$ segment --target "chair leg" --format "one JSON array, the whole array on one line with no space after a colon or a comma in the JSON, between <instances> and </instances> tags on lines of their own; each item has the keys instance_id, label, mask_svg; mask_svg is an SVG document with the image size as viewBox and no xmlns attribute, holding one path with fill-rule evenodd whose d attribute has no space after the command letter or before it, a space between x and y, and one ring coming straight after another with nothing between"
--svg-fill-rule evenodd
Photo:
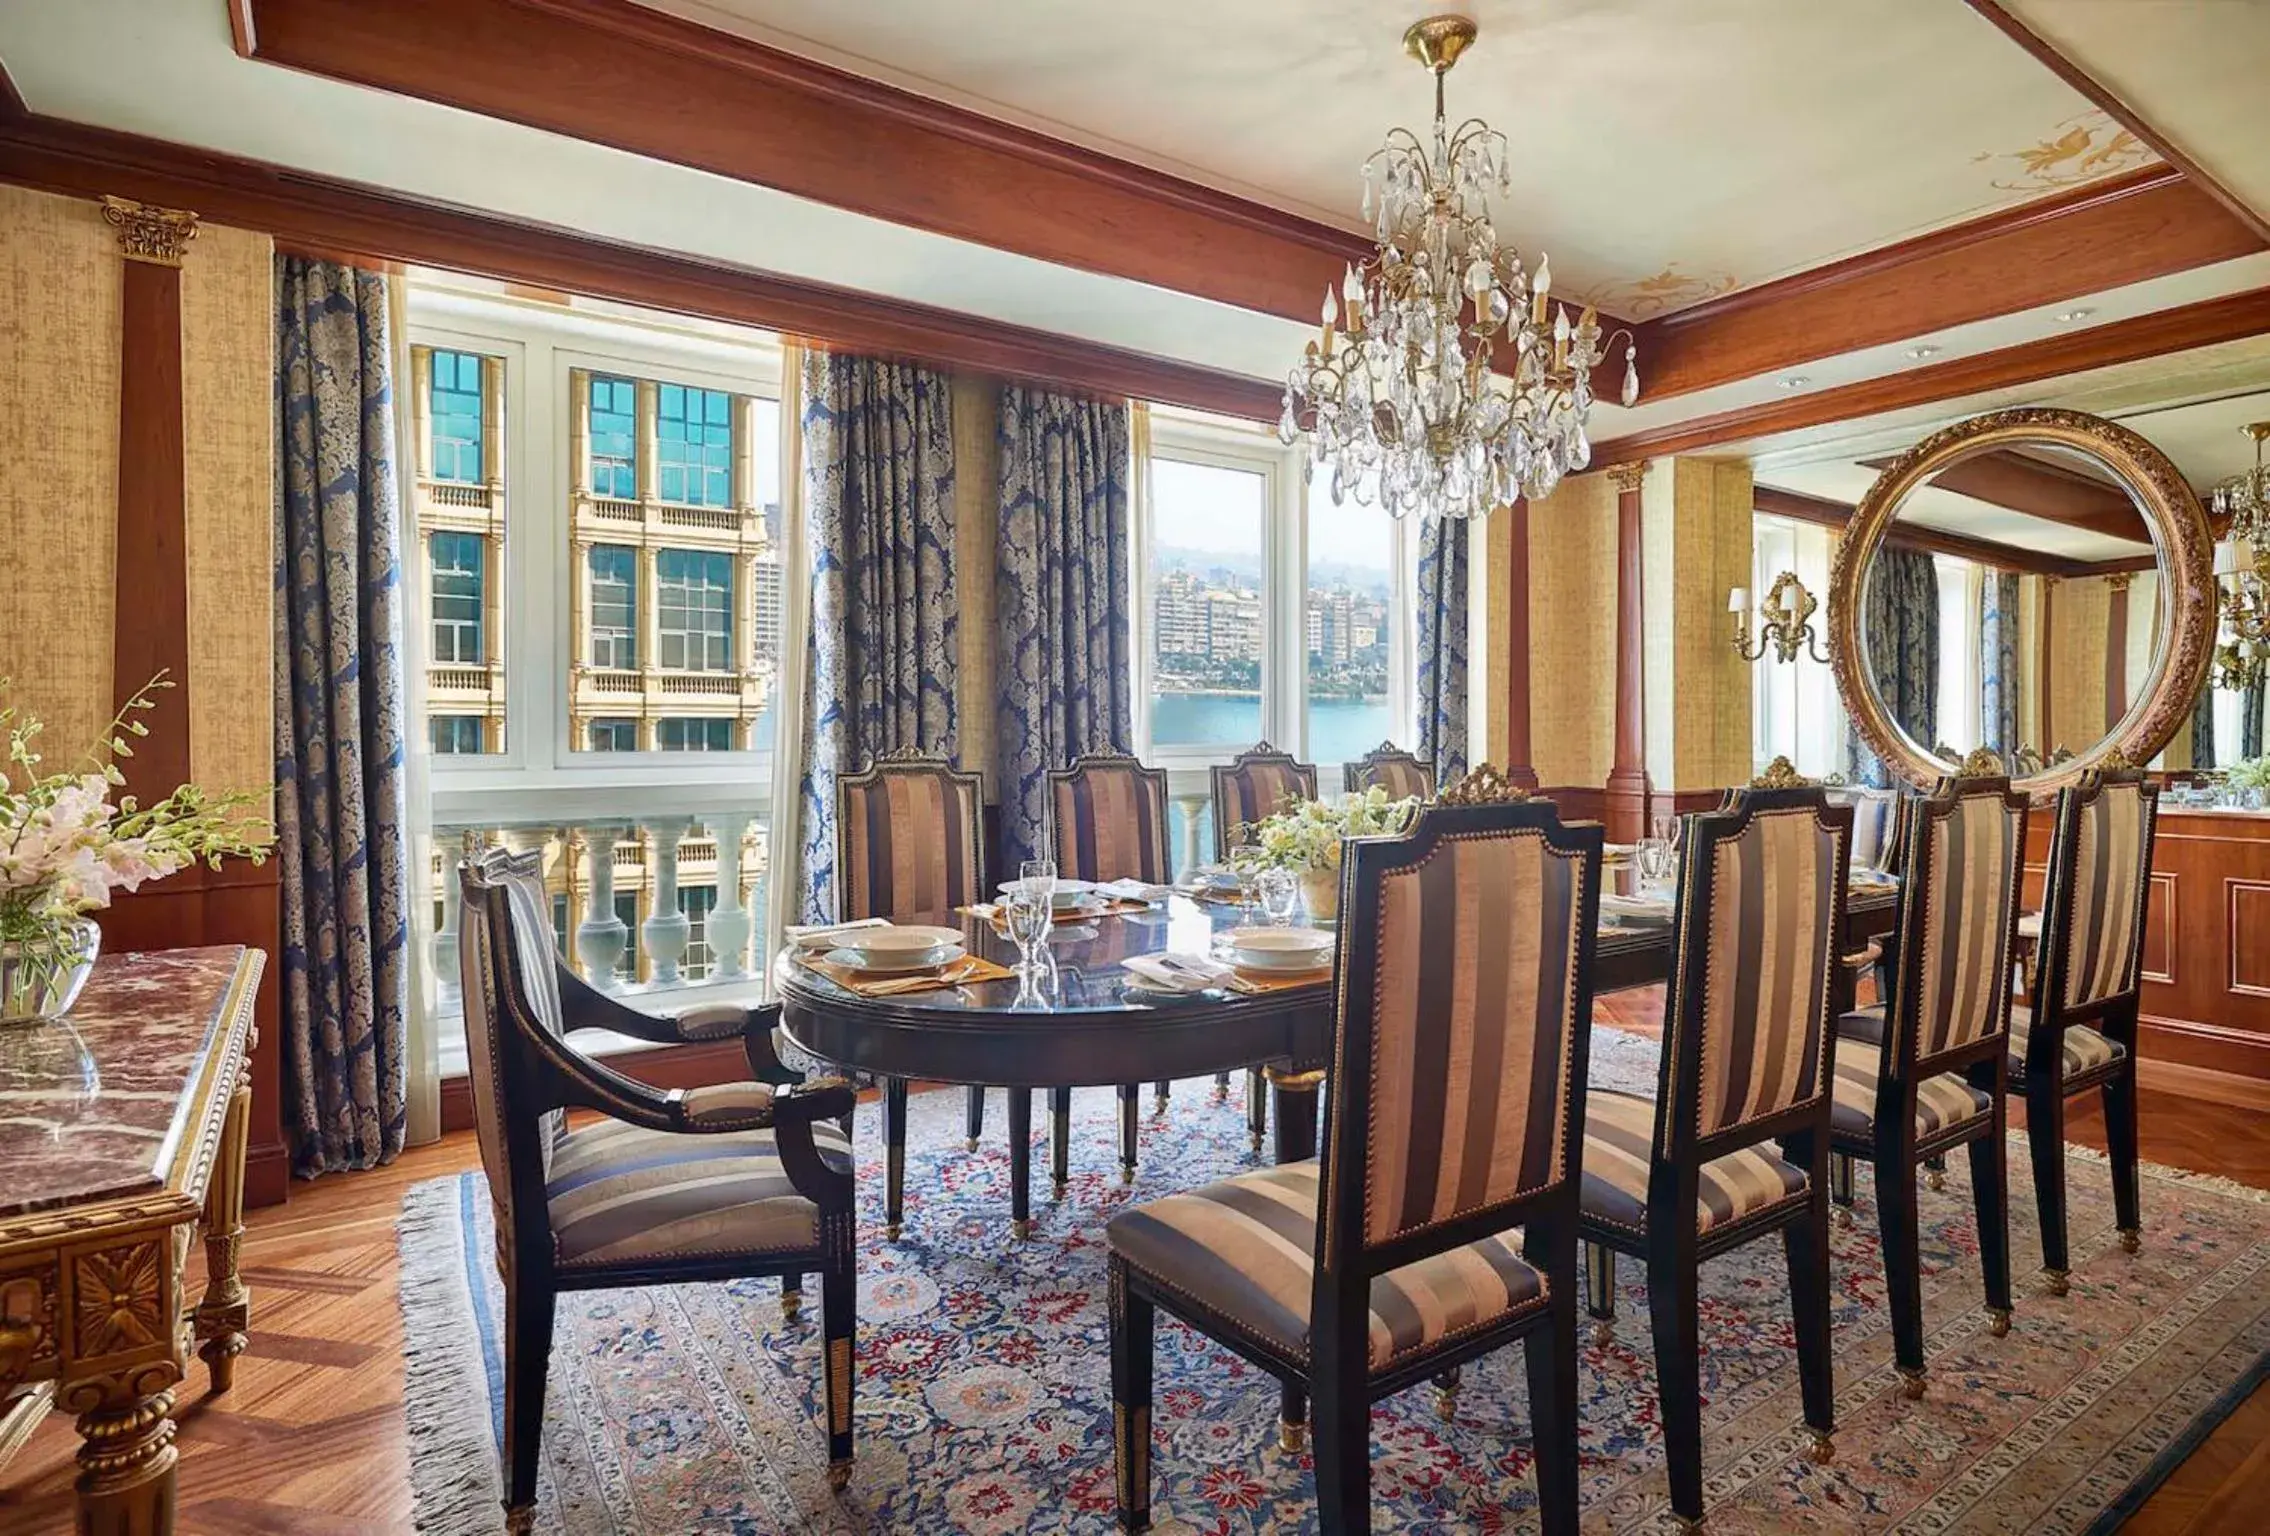
<instances>
[{"instance_id":1,"label":"chair leg","mask_svg":"<svg viewBox=\"0 0 2270 1536\"><path fill-rule=\"evenodd\" d=\"M904 1171L907 1113L907 1085L904 1079L888 1078L884 1085L884 1132L886 1148L885 1234L886 1240L897 1241L902 1231L904 1196Z\"/></svg>"},{"instance_id":2,"label":"chair leg","mask_svg":"<svg viewBox=\"0 0 2270 1536\"><path fill-rule=\"evenodd\" d=\"M1936 1155L1924 1161L1926 1187L1936 1193L1944 1190L1945 1185L1946 1159L1944 1155Z\"/></svg>"},{"instance_id":3,"label":"chair leg","mask_svg":"<svg viewBox=\"0 0 2270 1536\"><path fill-rule=\"evenodd\" d=\"M1139 1129L1139 1086L1134 1084L1121 1084L1118 1089L1120 1105L1120 1159L1123 1184L1132 1184L1136 1173Z\"/></svg>"},{"instance_id":4,"label":"chair leg","mask_svg":"<svg viewBox=\"0 0 2270 1536\"><path fill-rule=\"evenodd\" d=\"M977 1150L982 1140L985 1111L985 1088L971 1085L967 1090L966 1119L966 1133L967 1149L973 1153Z\"/></svg>"},{"instance_id":5,"label":"chair leg","mask_svg":"<svg viewBox=\"0 0 2270 1536\"><path fill-rule=\"evenodd\" d=\"M1153 1303L1133 1291L1123 1266L1114 1261L1110 1269L1111 1365L1118 1523L1123 1531L1142 1532L1150 1525L1150 1474L1154 1315Z\"/></svg>"},{"instance_id":6,"label":"chair leg","mask_svg":"<svg viewBox=\"0 0 2270 1536\"><path fill-rule=\"evenodd\" d=\"M1260 1068L1249 1068L1247 1072L1246 1101L1252 1149L1256 1155L1263 1151L1268 1124L1268 1082Z\"/></svg>"},{"instance_id":7,"label":"chair leg","mask_svg":"<svg viewBox=\"0 0 2270 1536\"><path fill-rule=\"evenodd\" d=\"M1291 1380L1281 1383L1280 1398L1279 1449L1289 1455L1298 1455L1306 1448L1309 1425L1309 1400L1304 1386Z\"/></svg>"},{"instance_id":8,"label":"chair leg","mask_svg":"<svg viewBox=\"0 0 2270 1536\"><path fill-rule=\"evenodd\" d=\"M1969 1143L1969 1156L1985 1294L1991 1333L1998 1338L2008 1333L2012 1308L2008 1211L2006 1140L2000 1115L1990 1134Z\"/></svg>"},{"instance_id":9,"label":"chair leg","mask_svg":"<svg viewBox=\"0 0 2270 1536\"><path fill-rule=\"evenodd\" d=\"M1369 1536L1371 1529L1369 1501L1369 1405L1363 1384L1324 1376L1317 1379L1312 1413L1315 1429L1314 1465L1318 1496L1318 1530L1340 1536Z\"/></svg>"},{"instance_id":10,"label":"chair leg","mask_svg":"<svg viewBox=\"0 0 2270 1536\"><path fill-rule=\"evenodd\" d=\"M1596 1242L1583 1243L1586 1281L1587 1310L1594 1322L1592 1341L1596 1347L1605 1348L1613 1342L1616 1313L1616 1252L1604 1244Z\"/></svg>"},{"instance_id":11,"label":"chair leg","mask_svg":"<svg viewBox=\"0 0 2270 1536\"><path fill-rule=\"evenodd\" d=\"M1032 1091L1028 1088L1010 1088L1008 1092L1008 1133L1010 1156L1012 1233L1021 1241L1031 1235L1030 1188Z\"/></svg>"},{"instance_id":12,"label":"chair leg","mask_svg":"<svg viewBox=\"0 0 2270 1536\"><path fill-rule=\"evenodd\" d=\"M1816 1196L1807 1215L1783 1228L1785 1257L1791 1291L1804 1419L1814 1436L1813 1458L1824 1462L1830 1457L1834 1423L1829 1211L1827 1201ZM1903 1179L1910 1214L1913 1209L1913 1169ZM1879 1187L1878 1202L1884 1203L1887 1193Z\"/></svg>"},{"instance_id":13,"label":"chair leg","mask_svg":"<svg viewBox=\"0 0 2270 1536\"><path fill-rule=\"evenodd\" d=\"M1155 1083L1154 1114L1162 1117L1166 1114L1169 1104L1171 1083L1167 1080L1160 1080Z\"/></svg>"},{"instance_id":14,"label":"chair leg","mask_svg":"<svg viewBox=\"0 0 2270 1536\"><path fill-rule=\"evenodd\" d=\"M1216 1074L1213 1095L1217 1102L1226 1101L1230 1079L1230 1074L1225 1071Z\"/></svg>"},{"instance_id":15,"label":"chair leg","mask_svg":"<svg viewBox=\"0 0 2270 1536\"><path fill-rule=\"evenodd\" d=\"M1052 1138L1052 1197L1059 1201L1065 1200L1068 1190L1071 1097L1071 1088L1052 1089L1050 1105Z\"/></svg>"},{"instance_id":16,"label":"chair leg","mask_svg":"<svg viewBox=\"0 0 2270 1536\"><path fill-rule=\"evenodd\" d=\"M554 1294L548 1286L523 1282L506 1286L506 1403L504 1456L507 1480L505 1501L508 1529L518 1532L530 1529L540 1463L540 1444L549 1360L554 1330Z\"/></svg>"},{"instance_id":17,"label":"chair leg","mask_svg":"<svg viewBox=\"0 0 2270 1536\"><path fill-rule=\"evenodd\" d=\"M853 1457L853 1404L857 1374L854 1361L857 1295L856 1288L856 1259L847 1221L840 1252L823 1275L823 1387L828 1409L829 1486L841 1490L849 1481Z\"/></svg>"},{"instance_id":18,"label":"chair leg","mask_svg":"<svg viewBox=\"0 0 2270 1536\"><path fill-rule=\"evenodd\" d=\"M1894 1340L1896 1365L1910 1400L1923 1397L1926 1371L1920 1280L1919 1239L1915 1167L1896 1153L1889 1158L1878 1156L1874 1169L1881 1247ZM1793 1290L1800 1285L1796 1255L1792 1249L1791 1270ZM1795 1235L1797 1226L1785 1230Z\"/></svg>"},{"instance_id":19,"label":"chair leg","mask_svg":"<svg viewBox=\"0 0 2270 1536\"><path fill-rule=\"evenodd\" d=\"M1580 1463L1576 1353L1577 1313L1574 1294L1574 1262L1567 1262L1568 1274L1552 1277L1551 1327L1531 1334L1524 1345L1541 1525L1546 1536L1574 1536L1579 1528L1579 1469ZM1596 1252L1610 1252L1598 1245L1590 1245Z\"/></svg>"},{"instance_id":20,"label":"chair leg","mask_svg":"<svg viewBox=\"0 0 2270 1536\"><path fill-rule=\"evenodd\" d=\"M2133 1054L2124 1069L2102 1085L2102 1096L2116 1220L2122 1250L2132 1254L2140 1249L2140 1202L2137 1105L2137 1089Z\"/></svg>"},{"instance_id":21,"label":"chair leg","mask_svg":"<svg viewBox=\"0 0 2270 1536\"><path fill-rule=\"evenodd\" d=\"M783 1275L781 1308L783 1323L794 1323L800 1318L803 1299L801 1273L791 1272Z\"/></svg>"},{"instance_id":22,"label":"chair leg","mask_svg":"<svg viewBox=\"0 0 2270 1536\"><path fill-rule=\"evenodd\" d=\"M1855 1158L1847 1153L1832 1150L1830 1184L1831 1196L1835 1209L1835 1219L1838 1225L1849 1228L1853 1222L1853 1211L1856 1199L1855 1180Z\"/></svg>"},{"instance_id":23,"label":"chair leg","mask_svg":"<svg viewBox=\"0 0 2270 1536\"><path fill-rule=\"evenodd\" d=\"M1677 1254L1666 1239L1652 1238L1648 1266L1649 1308L1659 1386L1659 1408L1664 1430L1668 1473L1674 1512L1690 1522L1703 1519L1701 1419L1698 1323L1698 1264L1692 1256Z\"/></svg>"},{"instance_id":24,"label":"chair leg","mask_svg":"<svg viewBox=\"0 0 2270 1536\"><path fill-rule=\"evenodd\" d=\"M2040 1223L2045 1287L2052 1297L2069 1293L2069 1255L2065 1190L2064 1102L2061 1083L2029 1082L2027 1090L2027 1129Z\"/></svg>"}]
</instances>

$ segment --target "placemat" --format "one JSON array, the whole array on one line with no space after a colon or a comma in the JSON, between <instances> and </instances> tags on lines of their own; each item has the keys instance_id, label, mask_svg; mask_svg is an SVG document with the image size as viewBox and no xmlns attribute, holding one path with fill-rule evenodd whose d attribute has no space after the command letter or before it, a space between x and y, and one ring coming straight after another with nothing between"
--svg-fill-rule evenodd
<instances>
[{"instance_id":1,"label":"placemat","mask_svg":"<svg viewBox=\"0 0 2270 1536\"><path fill-rule=\"evenodd\" d=\"M953 988L960 985L1012 978L1016 973L1009 968L971 953L952 963L936 974L884 977L871 977L850 967L816 957L800 957L800 963L853 992L866 997L885 997Z\"/></svg>"}]
</instances>

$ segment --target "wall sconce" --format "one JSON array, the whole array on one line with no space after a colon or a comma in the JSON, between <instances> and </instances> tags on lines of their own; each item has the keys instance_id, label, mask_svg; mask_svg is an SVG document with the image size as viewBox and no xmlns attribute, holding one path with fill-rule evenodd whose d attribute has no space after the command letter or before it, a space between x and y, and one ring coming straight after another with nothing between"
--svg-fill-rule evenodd
<instances>
[{"instance_id":1,"label":"wall sconce","mask_svg":"<svg viewBox=\"0 0 2270 1536\"><path fill-rule=\"evenodd\" d=\"M1824 665L1831 659L1822 650L1811 620L1819 605L1793 571L1783 571L1777 576L1759 612L1763 621L1754 650L1750 643L1750 596L1747 588L1731 589L1728 607L1735 620L1732 644L1745 660L1754 661L1772 651L1779 662L1793 663L1802 651Z\"/></svg>"},{"instance_id":2,"label":"wall sconce","mask_svg":"<svg viewBox=\"0 0 2270 1536\"><path fill-rule=\"evenodd\" d=\"M2250 544L2232 537L2218 548L2214 570L2222 589L2219 595L2219 615L2223 631L2230 637L2218 645L2213 655L2214 686L2235 691L2258 685L2270 678L2270 585L2258 569Z\"/></svg>"}]
</instances>

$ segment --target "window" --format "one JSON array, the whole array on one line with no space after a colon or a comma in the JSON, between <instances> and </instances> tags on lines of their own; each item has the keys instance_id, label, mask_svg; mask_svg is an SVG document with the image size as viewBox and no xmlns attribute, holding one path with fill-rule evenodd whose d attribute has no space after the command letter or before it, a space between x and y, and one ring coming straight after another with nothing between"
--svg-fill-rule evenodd
<instances>
[{"instance_id":1,"label":"window","mask_svg":"<svg viewBox=\"0 0 2270 1536\"><path fill-rule=\"evenodd\" d=\"M1393 707L1391 681L1398 590L1398 523L1376 506L1331 502L1328 471L1310 481L1303 622L1307 756L1320 765L1342 764L1359 758L1389 740L1415 750L1405 718Z\"/></svg>"},{"instance_id":2,"label":"window","mask_svg":"<svg viewBox=\"0 0 2270 1536\"><path fill-rule=\"evenodd\" d=\"M1263 737L1262 666L1264 651L1264 526L1270 486L1264 473L1161 457L1151 465L1150 569L1152 637L1151 742L1163 746L1249 746Z\"/></svg>"},{"instance_id":3,"label":"window","mask_svg":"<svg viewBox=\"0 0 2270 1536\"><path fill-rule=\"evenodd\" d=\"M637 552L630 547L617 545L593 545L590 554L590 655L593 668L635 671L638 665L636 637Z\"/></svg>"},{"instance_id":4,"label":"window","mask_svg":"<svg viewBox=\"0 0 2270 1536\"><path fill-rule=\"evenodd\" d=\"M553 931L557 953L563 956L569 952L569 933L570 923L568 895L564 892L557 892L552 895L551 907Z\"/></svg>"},{"instance_id":5,"label":"window","mask_svg":"<svg viewBox=\"0 0 2270 1536\"><path fill-rule=\"evenodd\" d=\"M603 718L589 721L587 750L596 751L628 752L638 750L638 737L637 722L633 719Z\"/></svg>"},{"instance_id":6,"label":"window","mask_svg":"<svg viewBox=\"0 0 2270 1536\"><path fill-rule=\"evenodd\" d=\"M624 925L627 933L625 946L617 967L617 975L623 982L632 983L639 979L641 926L638 895L633 892L618 892L614 899L614 908L617 919Z\"/></svg>"},{"instance_id":7,"label":"window","mask_svg":"<svg viewBox=\"0 0 2270 1536\"><path fill-rule=\"evenodd\" d=\"M1817 777L1846 769L1845 718L1831 669L1802 652L1795 662L1783 663L1771 650L1753 663L1753 755L1760 770L1778 755L1787 755L1802 774ZM1750 592L1753 608L1762 606L1780 572L1792 570L1815 597L1826 593L1832 545L1829 529L1776 517L1755 518ZM1817 634L1823 630L1823 614L1813 617ZM1751 643L1755 645L1757 617L1753 611Z\"/></svg>"},{"instance_id":8,"label":"window","mask_svg":"<svg viewBox=\"0 0 2270 1536\"><path fill-rule=\"evenodd\" d=\"M438 663L480 666L483 662L483 612L485 596L485 542L479 535L461 532L436 532L430 538L429 563L433 625L432 660Z\"/></svg>"},{"instance_id":9,"label":"window","mask_svg":"<svg viewBox=\"0 0 2270 1536\"><path fill-rule=\"evenodd\" d=\"M720 752L732 750L732 720L720 718L664 718L656 722L656 744L660 751L701 751Z\"/></svg>"},{"instance_id":10,"label":"window","mask_svg":"<svg viewBox=\"0 0 2270 1536\"><path fill-rule=\"evenodd\" d=\"M659 664L665 668L694 671L724 671L732 669L732 585L730 556L717 552L664 548L656 553Z\"/></svg>"},{"instance_id":11,"label":"window","mask_svg":"<svg viewBox=\"0 0 2270 1536\"><path fill-rule=\"evenodd\" d=\"M1965 753L1982 742L1981 692L1983 583L1987 574L1983 566L1962 557L1934 554L1939 600L1939 676L1936 692L1936 741L1923 744L1929 749L1944 744Z\"/></svg>"},{"instance_id":12,"label":"window","mask_svg":"<svg viewBox=\"0 0 2270 1536\"><path fill-rule=\"evenodd\" d=\"M589 381L589 488L595 497L633 501L638 495L636 446L637 438L637 387L630 379L595 374Z\"/></svg>"},{"instance_id":13,"label":"window","mask_svg":"<svg viewBox=\"0 0 2270 1536\"><path fill-rule=\"evenodd\" d=\"M666 383L659 385L657 437L659 496L664 502L719 507L731 505L732 438L730 397L723 392Z\"/></svg>"},{"instance_id":14,"label":"window","mask_svg":"<svg viewBox=\"0 0 2270 1536\"><path fill-rule=\"evenodd\" d=\"M477 716L430 715L428 719L429 737L432 752L436 754L479 754L483 752L483 719Z\"/></svg>"},{"instance_id":15,"label":"window","mask_svg":"<svg viewBox=\"0 0 2270 1536\"><path fill-rule=\"evenodd\" d=\"M432 472L436 480L477 484L484 480L483 405L483 359L467 352L436 350L431 353L429 411Z\"/></svg>"},{"instance_id":16,"label":"window","mask_svg":"<svg viewBox=\"0 0 2270 1536\"><path fill-rule=\"evenodd\" d=\"M680 887L681 910L689 921L689 944L681 963L684 975L690 980L705 979L714 967L715 957L708 940L707 919L717 904L718 888L713 885L694 885Z\"/></svg>"}]
</instances>

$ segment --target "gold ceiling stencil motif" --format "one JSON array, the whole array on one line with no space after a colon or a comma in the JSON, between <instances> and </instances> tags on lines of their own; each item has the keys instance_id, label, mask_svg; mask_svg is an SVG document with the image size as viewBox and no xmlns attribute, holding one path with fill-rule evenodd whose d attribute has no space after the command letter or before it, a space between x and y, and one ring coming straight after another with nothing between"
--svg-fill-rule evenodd
<instances>
[{"instance_id":1,"label":"gold ceiling stencil motif","mask_svg":"<svg viewBox=\"0 0 2270 1536\"><path fill-rule=\"evenodd\" d=\"M1732 291L1739 281L1731 272L1705 276L1682 271L1675 261L1651 277L1610 283L1586 293L1585 301L1630 319L1645 319L1692 306Z\"/></svg>"},{"instance_id":2,"label":"gold ceiling stencil motif","mask_svg":"<svg viewBox=\"0 0 2270 1536\"><path fill-rule=\"evenodd\" d=\"M2093 109L2060 122L2034 145L2011 152L1984 151L1974 157L1973 164L1992 164L1996 169L1990 185L2005 192L2039 192L2074 186L2149 164L2157 159L2148 146L2102 111Z\"/></svg>"}]
</instances>

